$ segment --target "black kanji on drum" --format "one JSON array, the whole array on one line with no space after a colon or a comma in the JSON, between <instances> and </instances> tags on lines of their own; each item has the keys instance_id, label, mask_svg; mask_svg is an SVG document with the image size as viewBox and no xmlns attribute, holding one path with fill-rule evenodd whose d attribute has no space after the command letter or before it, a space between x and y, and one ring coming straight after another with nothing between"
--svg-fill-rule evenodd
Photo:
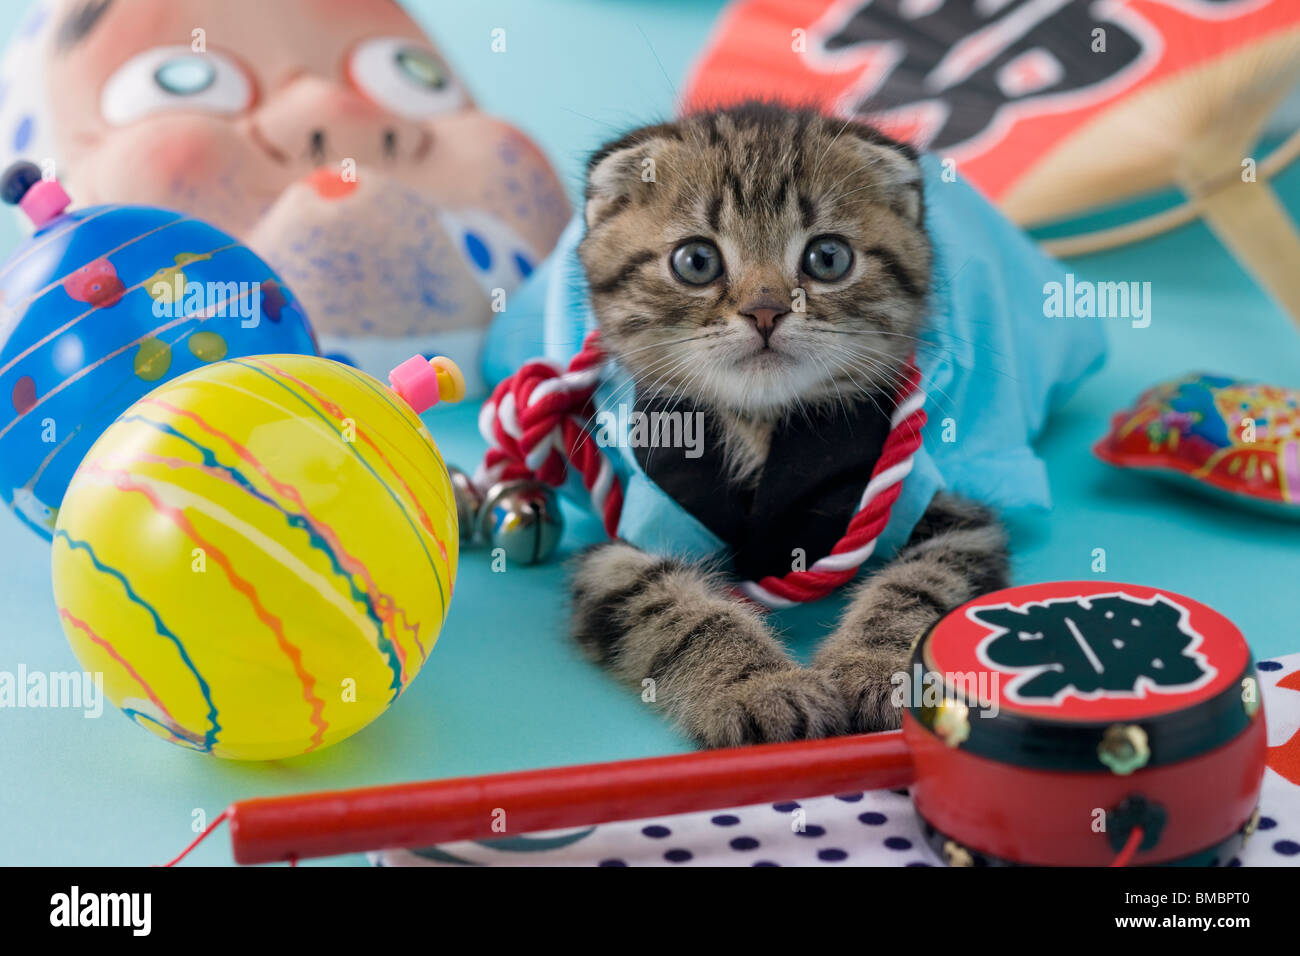
<instances>
[{"instance_id":1,"label":"black kanji on drum","mask_svg":"<svg viewBox=\"0 0 1300 956\"><path fill-rule=\"evenodd\" d=\"M1014 695L1022 700L1047 702L1070 690L1083 695L1110 693L1133 695L1149 689L1187 690L1213 675L1201 655L1192 653L1200 637L1185 624L1185 611L1161 598L1152 602L1117 595L1063 600L1017 607L979 608L970 616L995 631L981 646L981 654L990 664L1001 669L1030 672L1030 676L1015 683Z\"/></svg>"}]
</instances>

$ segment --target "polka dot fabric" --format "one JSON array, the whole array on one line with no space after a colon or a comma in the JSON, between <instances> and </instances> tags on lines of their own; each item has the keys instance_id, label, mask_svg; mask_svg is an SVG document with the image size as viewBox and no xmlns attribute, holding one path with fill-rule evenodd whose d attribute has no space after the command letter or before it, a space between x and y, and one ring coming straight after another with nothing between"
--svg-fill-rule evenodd
<instances>
[{"instance_id":1,"label":"polka dot fabric","mask_svg":"<svg viewBox=\"0 0 1300 956\"><path fill-rule=\"evenodd\" d=\"M943 866L927 845L909 797L901 792L876 791L679 815L651 821L631 821L489 841L468 841L422 850L393 850L371 855L372 863L383 866L505 865L592 866ZM1258 663L1267 718L1270 756L1263 787L1259 828L1240 855L1227 865L1300 866L1300 653Z\"/></svg>"},{"instance_id":2,"label":"polka dot fabric","mask_svg":"<svg viewBox=\"0 0 1300 956\"><path fill-rule=\"evenodd\" d=\"M431 851L392 851L374 856L378 865L490 865L707 866L936 865L936 859L926 846L915 814L906 795L886 791L811 799L780 805L770 804L664 818L651 823L633 821L505 840L448 844Z\"/></svg>"}]
</instances>

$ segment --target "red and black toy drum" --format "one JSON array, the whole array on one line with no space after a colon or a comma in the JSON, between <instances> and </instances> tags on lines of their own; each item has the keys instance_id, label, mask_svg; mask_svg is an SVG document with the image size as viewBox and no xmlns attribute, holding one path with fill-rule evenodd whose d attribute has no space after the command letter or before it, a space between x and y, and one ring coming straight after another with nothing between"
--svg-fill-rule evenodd
<instances>
[{"instance_id":1,"label":"red and black toy drum","mask_svg":"<svg viewBox=\"0 0 1300 956\"><path fill-rule=\"evenodd\" d=\"M902 727L915 763L914 801L933 845L950 864L1105 865L1127 848L1133 864L1225 864L1254 827L1265 756L1265 726L1252 655L1239 630L1224 616L1196 601L1152 587L1098 582L1058 582L1005 589L979 598L949 613L917 642L907 680L898 687L906 707Z\"/></svg>"}]
</instances>

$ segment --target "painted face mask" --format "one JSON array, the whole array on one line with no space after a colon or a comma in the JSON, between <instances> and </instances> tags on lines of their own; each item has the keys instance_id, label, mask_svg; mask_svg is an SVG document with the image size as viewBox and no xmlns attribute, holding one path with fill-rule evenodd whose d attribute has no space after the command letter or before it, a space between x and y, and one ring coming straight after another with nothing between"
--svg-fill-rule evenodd
<instances>
[{"instance_id":1,"label":"painted face mask","mask_svg":"<svg viewBox=\"0 0 1300 956\"><path fill-rule=\"evenodd\" d=\"M481 112L422 29L393 0L224 0L43 0L31 8L5 57L0 112L0 160L29 159L51 169L83 206L107 202L149 204L188 213L242 239L271 264L301 300L321 340L322 351L381 374L414 352L449 354L468 369L477 367L477 354L487 322L553 246L570 213L562 188L548 161L518 128Z\"/></svg>"}]
</instances>

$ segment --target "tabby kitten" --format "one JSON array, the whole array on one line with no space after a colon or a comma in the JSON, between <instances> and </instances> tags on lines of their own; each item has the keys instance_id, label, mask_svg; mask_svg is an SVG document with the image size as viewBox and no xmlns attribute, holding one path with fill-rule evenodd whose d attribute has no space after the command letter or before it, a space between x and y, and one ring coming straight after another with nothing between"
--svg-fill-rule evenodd
<instances>
[{"instance_id":1,"label":"tabby kitten","mask_svg":"<svg viewBox=\"0 0 1300 956\"><path fill-rule=\"evenodd\" d=\"M692 462L663 448L639 460L672 497L711 494L710 501L682 502L725 540L749 542L737 564L756 551L791 564L788 543L747 527L763 507L780 511L773 527L821 538L806 553L815 561L843 533L874 458L868 447L891 409L900 368L917 345L932 279L933 250L924 225L921 173L915 151L864 125L773 105L747 104L636 130L596 152L587 169L586 233L579 250L605 349L634 379L638 405L702 411L716 452L713 473L691 473ZM944 612L1007 581L1006 535L988 509L942 494L935 498L899 556L858 585L839 624L806 669L792 660L761 615L707 568L612 541L580 556L572 584L575 638L593 659L636 688L652 677L658 705L703 746L722 746L815 737L898 726L901 714L891 703L891 676L905 668L911 642ZM821 502L837 493L845 509L828 516ZM821 472L838 468L848 458L847 478L837 484Z\"/></svg>"}]
</instances>

